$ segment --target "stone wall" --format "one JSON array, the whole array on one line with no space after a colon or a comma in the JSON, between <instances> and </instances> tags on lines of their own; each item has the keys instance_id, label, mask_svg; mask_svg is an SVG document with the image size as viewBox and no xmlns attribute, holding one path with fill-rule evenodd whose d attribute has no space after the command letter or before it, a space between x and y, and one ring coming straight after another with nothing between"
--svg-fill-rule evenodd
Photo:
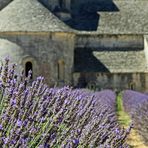
<instances>
[{"instance_id":1,"label":"stone wall","mask_svg":"<svg viewBox=\"0 0 148 148\"><path fill-rule=\"evenodd\" d=\"M95 33L93 34L81 33L83 34L78 34L76 38L76 47L81 47L81 48L85 47L90 48L96 48L107 49L111 48L114 49L118 48L119 49L124 48L124 49L128 48L143 49L144 49L144 40L143 35L95 35Z\"/></svg>"},{"instance_id":2,"label":"stone wall","mask_svg":"<svg viewBox=\"0 0 148 148\"><path fill-rule=\"evenodd\" d=\"M75 45L75 66L74 68L75 72L104 72L119 73L123 73L148 72L147 62L146 60L146 56L148 52L147 50L146 43L144 43L144 39L143 35L98 35L90 33L81 33L83 34L79 34L76 36Z\"/></svg>"},{"instance_id":3,"label":"stone wall","mask_svg":"<svg viewBox=\"0 0 148 148\"><path fill-rule=\"evenodd\" d=\"M147 63L147 67L148 65L148 36L144 36L144 50L146 57Z\"/></svg>"},{"instance_id":4,"label":"stone wall","mask_svg":"<svg viewBox=\"0 0 148 148\"><path fill-rule=\"evenodd\" d=\"M148 89L148 74L146 73L140 73L136 71L136 69L138 70L142 69L143 72L147 69L143 70L147 63L143 64L141 62L146 59L145 55L147 55L147 59L148 59L147 38L142 35L99 35L90 33L82 32L84 33L80 33L76 36L75 43L75 50L79 51L79 53L82 48L84 53L86 51L88 54L88 48L92 51L97 51L101 55L97 58L100 58L102 61L101 57L104 56L105 61L110 61L110 67L116 67L116 69L119 65L116 64L120 64L120 69L126 62L121 58L127 59L129 66L126 67L123 72L118 73L117 70L111 73L109 72L94 72L96 71L89 72L85 70L81 70L74 73L73 76L73 82L75 86L94 88L101 89L109 88L114 89L129 89L131 88L138 91L147 91ZM143 65L144 67L135 67L135 69L133 73L129 73L129 67L133 66L135 63L130 64L130 61L134 58L131 56L139 57L137 58L141 57L140 61L141 61L138 65L142 66ZM109 52L113 54L108 59ZM108 70L112 71L112 68ZM140 54L138 55L135 54ZM122 62L124 61L125 63Z\"/></svg>"},{"instance_id":5,"label":"stone wall","mask_svg":"<svg viewBox=\"0 0 148 148\"><path fill-rule=\"evenodd\" d=\"M111 73L113 74L109 73L74 73L73 76L74 85L77 87L87 87L91 89L97 89L95 90L106 89L116 89L120 90L131 89L139 91L147 91L148 89L148 74L144 73Z\"/></svg>"},{"instance_id":6,"label":"stone wall","mask_svg":"<svg viewBox=\"0 0 148 148\"><path fill-rule=\"evenodd\" d=\"M72 80L72 76L74 61L74 53L75 39L75 35L70 33L69 34L65 33L52 33L52 38L54 41L58 41L62 49L63 49L62 52L63 57L62 58L65 62L65 84L71 84Z\"/></svg>"},{"instance_id":7,"label":"stone wall","mask_svg":"<svg viewBox=\"0 0 148 148\"><path fill-rule=\"evenodd\" d=\"M65 76L63 82L63 83L67 84L71 84L72 75L73 59L70 57L73 57L73 48L74 44L73 39L74 41L74 36L73 34L61 33L18 33L20 32L13 33L9 32L11 33L2 33L0 34L0 38L5 39L16 44L21 47L22 51L21 54L16 55L16 57L18 56L19 57L21 62L19 64L23 65L23 67L25 66L25 62L29 61L33 63L33 70L34 78L40 75L44 76L46 78L46 82L52 86L58 83L58 61L60 60L64 60L65 66ZM11 52L7 54L11 57Z\"/></svg>"}]
</instances>

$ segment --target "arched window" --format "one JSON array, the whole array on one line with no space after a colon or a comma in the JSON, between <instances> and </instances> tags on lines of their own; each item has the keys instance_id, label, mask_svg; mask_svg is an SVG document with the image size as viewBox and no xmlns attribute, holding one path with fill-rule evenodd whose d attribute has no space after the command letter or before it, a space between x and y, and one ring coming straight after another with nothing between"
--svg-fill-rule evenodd
<instances>
[{"instance_id":1,"label":"arched window","mask_svg":"<svg viewBox=\"0 0 148 148\"><path fill-rule=\"evenodd\" d=\"M63 60L59 60L61 61L58 61L58 80L64 80L65 76L65 64Z\"/></svg>"},{"instance_id":2,"label":"arched window","mask_svg":"<svg viewBox=\"0 0 148 148\"><path fill-rule=\"evenodd\" d=\"M135 83L131 82L129 85L129 89L134 90L135 88Z\"/></svg>"},{"instance_id":3,"label":"arched window","mask_svg":"<svg viewBox=\"0 0 148 148\"><path fill-rule=\"evenodd\" d=\"M87 87L88 89L92 90L96 90L96 86L95 82L90 82Z\"/></svg>"},{"instance_id":4,"label":"arched window","mask_svg":"<svg viewBox=\"0 0 148 148\"><path fill-rule=\"evenodd\" d=\"M33 67L31 62L29 61L30 62L26 62L25 67L25 76L27 77L29 73L30 70L32 72L31 75L31 79L33 79L33 73L32 75L33 72Z\"/></svg>"}]
</instances>

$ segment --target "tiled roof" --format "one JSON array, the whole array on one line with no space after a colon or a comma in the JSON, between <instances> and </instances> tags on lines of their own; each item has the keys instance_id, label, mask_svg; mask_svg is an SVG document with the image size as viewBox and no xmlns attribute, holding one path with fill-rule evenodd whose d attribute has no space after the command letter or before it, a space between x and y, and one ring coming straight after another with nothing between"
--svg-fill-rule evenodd
<instances>
[{"instance_id":1,"label":"tiled roof","mask_svg":"<svg viewBox=\"0 0 148 148\"><path fill-rule=\"evenodd\" d=\"M12 2L3 9L2 10L0 13L0 32L11 31L61 31L68 32L73 30L61 21L48 10L39 2L36 0L15 0Z\"/></svg>"},{"instance_id":2,"label":"tiled roof","mask_svg":"<svg viewBox=\"0 0 148 148\"><path fill-rule=\"evenodd\" d=\"M103 12L99 11L98 13L100 17L98 24L98 28L97 32L99 33L108 34L148 34L148 0L113 0L114 3L118 9L118 11L108 12Z\"/></svg>"}]
</instances>

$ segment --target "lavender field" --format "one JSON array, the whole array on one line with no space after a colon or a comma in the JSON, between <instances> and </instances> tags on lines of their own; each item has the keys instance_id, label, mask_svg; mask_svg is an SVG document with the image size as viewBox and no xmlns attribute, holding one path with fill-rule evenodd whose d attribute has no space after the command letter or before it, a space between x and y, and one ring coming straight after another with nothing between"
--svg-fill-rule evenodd
<instances>
[{"instance_id":1,"label":"lavender field","mask_svg":"<svg viewBox=\"0 0 148 148\"><path fill-rule=\"evenodd\" d=\"M134 91L128 90L127 90L123 92L123 103L125 111L131 114L134 112L135 112L135 108L137 108L137 106L142 104L146 101L148 100L148 95Z\"/></svg>"},{"instance_id":2,"label":"lavender field","mask_svg":"<svg viewBox=\"0 0 148 148\"><path fill-rule=\"evenodd\" d=\"M148 95L146 94L141 93L129 90L127 90L123 92L123 105L125 110L130 116L134 124L134 127L142 137L146 145L148 145Z\"/></svg>"},{"instance_id":3,"label":"lavender field","mask_svg":"<svg viewBox=\"0 0 148 148\"><path fill-rule=\"evenodd\" d=\"M86 148L84 147L93 148L97 147L102 148L121 148L128 147L126 141L131 129L130 124L126 130L118 123L117 110L117 97L114 91L110 90L104 90L97 92L93 92L89 90L73 89L72 87L66 86L62 88L49 88L44 82L44 77L39 77L30 85L30 78L31 74L26 78L23 73L19 74L16 74L15 69L16 65L12 64L9 64L9 59L6 58L0 69L0 146L2 147L19 148L17 147L26 148ZM138 129L143 128L142 133L138 132L144 137L144 141L148 137L146 132L147 128L148 103L143 103L147 100L148 96L143 94L139 94L136 92L128 91L124 91L122 96L123 106L126 112L128 112L135 124L134 128Z\"/></svg>"}]
</instances>

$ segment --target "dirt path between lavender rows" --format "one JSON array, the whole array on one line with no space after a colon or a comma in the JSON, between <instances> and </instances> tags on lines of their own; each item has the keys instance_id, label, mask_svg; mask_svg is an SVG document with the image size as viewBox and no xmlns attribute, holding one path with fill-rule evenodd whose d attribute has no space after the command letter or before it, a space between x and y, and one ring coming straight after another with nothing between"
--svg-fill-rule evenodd
<instances>
[{"instance_id":1,"label":"dirt path between lavender rows","mask_svg":"<svg viewBox=\"0 0 148 148\"><path fill-rule=\"evenodd\" d=\"M127 142L130 146L132 148L148 148L148 146L146 146L140 136L136 131L135 129L132 129L130 134L127 140Z\"/></svg>"},{"instance_id":2,"label":"dirt path between lavender rows","mask_svg":"<svg viewBox=\"0 0 148 148\"><path fill-rule=\"evenodd\" d=\"M127 142L131 148L148 148L148 146L145 145L144 142L141 137L134 128L131 130L131 132L128 137ZM121 111L119 112L118 113L118 120L121 126L127 128L129 126L130 122L131 122L129 117L125 112Z\"/></svg>"}]
</instances>

